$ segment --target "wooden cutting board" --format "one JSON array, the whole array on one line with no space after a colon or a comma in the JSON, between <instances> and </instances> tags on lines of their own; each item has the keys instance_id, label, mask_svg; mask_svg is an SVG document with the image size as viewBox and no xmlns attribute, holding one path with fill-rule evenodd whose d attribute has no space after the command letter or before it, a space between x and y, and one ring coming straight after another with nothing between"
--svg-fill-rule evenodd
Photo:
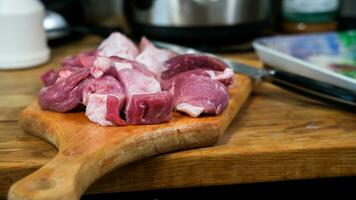
<instances>
[{"instance_id":1,"label":"wooden cutting board","mask_svg":"<svg viewBox=\"0 0 356 200\"><path fill-rule=\"evenodd\" d=\"M36 101L24 110L20 115L19 121L22 128L29 133L39 137L55 145L58 149L58 154L48 163L40 169L19 181L10 188L8 196L10 200L34 199L38 200L51 199L57 199L70 200L79 199L89 185L109 171L137 160L169 152L187 149L214 145L219 138L224 132L236 114L251 92L252 81L247 76L235 75L236 82L229 89L230 98L228 107L221 116L206 116L199 118L192 118L175 112L173 118L169 123L154 125L148 125L117 127L101 127L89 121L82 112L78 113L58 113L41 110Z\"/></svg>"}]
</instances>

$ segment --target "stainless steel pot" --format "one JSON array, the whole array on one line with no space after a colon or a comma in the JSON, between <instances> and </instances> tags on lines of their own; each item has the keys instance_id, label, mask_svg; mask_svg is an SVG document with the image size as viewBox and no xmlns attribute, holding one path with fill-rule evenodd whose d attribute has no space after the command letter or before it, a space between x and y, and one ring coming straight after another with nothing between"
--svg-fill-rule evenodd
<instances>
[{"instance_id":1,"label":"stainless steel pot","mask_svg":"<svg viewBox=\"0 0 356 200\"><path fill-rule=\"evenodd\" d=\"M147 25L170 27L184 27L207 26L227 26L264 21L267 17L269 10L269 0L191 0L135 0L129 2L132 16L135 22Z\"/></svg>"},{"instance_id":2,"label":"stainless steel pot","mask_svg":"<svg viewBox=\"0 0 356 200\"><path fill-rule=\"evenodd\" d=\"M136 36L146 35L151 38L193 45L193 44L212 46L226 44L241 43L258 36L265 25L270 11L270 0L132 0L128 1L124 1L125 14L131 28Z\"/></svg>"}]
</instances>

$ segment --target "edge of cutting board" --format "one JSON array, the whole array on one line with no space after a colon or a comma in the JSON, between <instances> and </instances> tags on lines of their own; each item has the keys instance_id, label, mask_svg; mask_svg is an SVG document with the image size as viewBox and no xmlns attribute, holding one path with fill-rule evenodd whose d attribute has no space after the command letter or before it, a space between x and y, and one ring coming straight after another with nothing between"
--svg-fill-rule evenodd
<instances>
[{"instance_id":1,"label":"edge of cutting board","mask_svg":"<svg viewBox=\"0 0 356 200\"><path fill-rule=\"evenodd\" d=\"M44 139L55 145L59 150L56 157L39 170L16 183L11 187L8 195L9 199L45 199L49 197L59 199L78 199L91 183L109 171L137 160L169 152L200 147L211 146L216 142L226 129L250 93L252 82L250 78L240 75L236 75L236 83L229 88L230 99L228 107L221 116L207 116L199 118L192 118L176 113L170 122L156 125L113 127L100 127L93 123L89 122L83 113L57 113L41 110L36 101L20 114L20 125L27 132Z\"/></svg>"}]
</instances>

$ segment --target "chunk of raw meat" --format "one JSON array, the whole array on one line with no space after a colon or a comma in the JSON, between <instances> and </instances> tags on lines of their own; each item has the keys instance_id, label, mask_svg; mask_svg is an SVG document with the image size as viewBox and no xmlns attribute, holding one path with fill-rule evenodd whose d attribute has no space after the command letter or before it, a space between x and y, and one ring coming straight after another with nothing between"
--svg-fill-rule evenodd
<instances>
[{"instance_id":1,"label":"chunk of raw meat","mask_svg":"<svg viewBox=\"0 0 356 200\"><path fill-rule=\"evenodd\" d=\"M125 112L126 116L126 120L128 124L152 124L161 123L169 120L172 116L173 104L172 96L168 91L161 92L160 84L151 72L147 71L147 69L137 66L131 68L124 68L118 71L118 77L121 82L126 90L127 98L127 102Z\"/></svg>"},{"instance_id":2,"label":"chunk of raw meat","mask_svg":"<svg viewBox=\"0 0 356 200\"><path fill-rule=\"evenodd\" d=\"M111 126L113 125L122 126L127 124L124 120L120 118L120 111L123 106L123 101L118 98L117 96L105 94L90 94L88 100L88 102L85 114L90 120L99 124L99 125L106 126Z\"/></svg>"},{"instance_id":3,"label":"chunk of raw meat","mask_svg":"<svg viewBox=\"0 0 356 200\"><path fill-rule=\"evenodd\" d=\"M192 74L197 75L209 77L213 80L216 80L222 83L226 86L232 85L233 81L233 77L234 73L232 69L230 68L226 68L223 72L219 71L203 69L204 68L197 68L199 69L190 70L182 72L166 80L162 79L160 81L162 90L168 90L172 87L172 83L177 79L181 77L186 77Z\"/></svg>"},{"instance_id":4,"label":"chunk of raw meat","mask_svg":"<svg viewBox=\"0 0 356 200\"><path fill-rule=\"evenodd\" d=\"M98 53L96 50L92 50L94 51L85 52L77 54L79 55L67 57L62 60L61 65L62 66L57 72L53 69L51 69L46 72L42 75L41 74L41 78L46 88L47 87L59 81L67 78L68 77L75 71L79 68L86 67L91 67Z\"/></svg>"},{"instance_id":5,"label":"chunk of raw meat","mask_svg":"<svg viewBox=\"0 0 356 200\"><path fill-rule=\"evenodd\" d=\"M115 78L109 75L105 75L97 79L92 77L86 79L83 83L83 104L87 105L86 114L90 120L104 126L109 125L116 125L121 126L126 124L124 120L120 118L120 111L122 110L126 100L126 96L124 88L121 85Z\"/></svg>"},{"instance_id":6,"label":"chunk of raw meat","mask_svg":"<svg viewBox=\"0 0 356 200\"><path fill-rule=\"evenodd\" d=\"M90 77L86 79L83 83L83 89L82 94L83 104L87 106L89 95L92 94L110 94L116 96L120 99L124 99L122 100L125 101L125 90L118 80L117 80L113 77L109 75L104 75L103 77L97 78Z\"/></svg>"},{"instance_id":7,"label":"chunk of raw meat","mask_svg":"<svg viewBox=\"0 0 356 200\"><path fill-rule=\"evenodd\" d=\"M195 54L185 54L183 55L177 56L170 59L165 62L165 66L167 69L166 71L162 72L161 78L166 80L175 75L185 71L200 68L208 69L218 71L224 71L224 70L229 67L222 61L213 57L203 55Z\"/></svg>"},{"instance_id":8,"label":"chunk of raw meat","mask_svg":"<svg viewBox=\"0 0 356 200\"><path fill-rule=\"evenodd\" d=\"M56 73L54 69L49 69L49 70L45 72L45 73L41 75L41 79L44 84L45 87L47 87L55 83L58 75L57 72Z\"/></svg>"},{"instance_id":9,"label":"chunk of raw meat","mask_svg":"<svg viewBox=\"0 0 356 200\"><path fill-rule=\"evenodd\" d=\"M100 55L106 56L107 57L116 56L124 58L131 60L134 60L136 56L137 56L139 52L135 44L128 38L124 35L118 32L114 32L106 39L102 42L98 48L98 49L101 53Z\"/></svg>"},{"instance_id":10,"label":"chunk of raw meat","mask_svg":"<svg viewBox=\"0 0 356 200\"><path fill-rule=\"evenodd\" d=\"M81 82L89 76L89 68L79 68L73 72L70 76L57 82L54 84L47 87L42 88L39 94L39 103L40 107L44 110L48 110L60 112L66 112L71 110L76 107L82 98L82 86Z\"/></svg>"},{"instance_id":11,"label":"chunk of raw meat","mask_svg":"<svg viewBox=\"0 0 356 200\"><path fill-rule=\"evenodd\" d=\"M168 69L164 66L164 62L171 58L177 56L176 54L170 51L162 49L157 48L144 37L141 39L140 46L141 53L134 59L138 62L144 64L147 68L149 70L153 72L156 76L158 78L160 77L162 72L167 70Z\"/></svg>"},{"instance_id":12,"label":"chunk of raw meat","mask_svg":"<svg viewBox=\"0 0 356 200\"><path fill-rule=\"evenodd\" d=\"M91 67L90 72L93 77L98 78L101 76L106 72L112 67L112 60L110 58L101 56L99 56L95 58Z\"/></svg>"},{"instance_id":13,"label":"chunk of raw meat","mask_svg":"<svg viewBox=\"0 0 356 200\"><path fill-rule=\"evenodd\" d=\"M173 99L171 94L166 91L161 92L148 94L137 94L130 97L126 107L126 120L128 124L155 124L165 122L170 120L172 116L173 104Z\"/></svg>"},{"instance_id":14,"label":"chunk of raw meat","mask_svg":"<svg viewBox=\"0 0 356 200\"><path fill-rule=\"evenodd\" d=\"M172 87L170 91L173 96L174 105L177 110L188 114L193 117L198 117L201 113L214 114L219 115L225 110L228 104L229 96L226 90L226 88L223 84L208 77L204 76L200 76L192 74L186 77L180 77L173 82Z\"/></svg>"},{"instance_id":15,"label":"chunk of raw meat","mask_svg":"<svg viewBox=\"0 0 356 200\"><path fill-rule=\"evenodd\" d=\"M60 70L58 73L58 77L56 81L57 82L58 82L67 78L72 74L74 70L73 69L69 70L71 69L62 69L64 70Z\"/></svg>"},{"instance_id":16,"label":"chunk of raw meat","mask_svg":"<svg viewBox=\"0 0 356 200\"><path fill-rule=\"evenodd\" d=\"M160 92L161 90L160 83L156 80L154 76L150 76L139 71L134 69L125 68L125 69L120 70L118 73L119 79L122 83L126 91L126 94L129 96L137 94L144 94Z\"/></svg>"},{"instance_id":17,"label":"chunk of raw meat","mask_svg":"<svg viewBox=\"0 0 356 200\"><path fill-rule=\"evenodd\" d=\"M104 57L98 56L94 61L93 65L91 68L91 74L96 78L97 78L105 74L113 75L116 79L118 77L117 72L125 68L138 70L138 71L150 76L154 77L154 74L150 71L142 64L138 62L129 60L115 56L109 57Z\"/></svg>"},{"instance_id":18,"label":"chunk of raw meat","mask_svg":"<svg viewBox=\"0 0 356 200\"><path fill-rule=\"evenodd\" d=\"M55 70L51 69L44 73L41 77L42 80L45 86L47 87L54 84L55 83L67 78L68 77L75 71L79 68L76 67L62 67L57 73Z\"/></svg>"},{"instance_id":19,"label":"chunk of raw meat","mask_svg":"<svg viewBox=\"0 0 356 200\"><path fill-rule=\"evenodd\" d=\"M74 56L70 56L65 58L61 61L61 66L64 67L89 67L93 63L93 59L100 54L100 52L96 50L91 50L93 51L84 52Z\"/></svg>"}]
</instances>

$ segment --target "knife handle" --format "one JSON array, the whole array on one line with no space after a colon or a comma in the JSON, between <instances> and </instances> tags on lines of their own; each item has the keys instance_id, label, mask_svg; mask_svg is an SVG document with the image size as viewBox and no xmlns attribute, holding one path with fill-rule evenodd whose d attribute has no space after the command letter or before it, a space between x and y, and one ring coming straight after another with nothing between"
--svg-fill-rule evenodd
<instances>
[{"instance_id":1,"label":"knife handle","mask_svg":"<svg viewBox=\"0 0 356 200\"><path fill-rule=\"evenodd\" d=\"M269 70L270 74L262 79L282 88L286 89L292 92L303 95L310 98L326 103L330 105L340 107L356 113L356 93L350 90L346 89L327 83L297 75L288 73L283 71Z\"/></svg>"}]
</instances>

